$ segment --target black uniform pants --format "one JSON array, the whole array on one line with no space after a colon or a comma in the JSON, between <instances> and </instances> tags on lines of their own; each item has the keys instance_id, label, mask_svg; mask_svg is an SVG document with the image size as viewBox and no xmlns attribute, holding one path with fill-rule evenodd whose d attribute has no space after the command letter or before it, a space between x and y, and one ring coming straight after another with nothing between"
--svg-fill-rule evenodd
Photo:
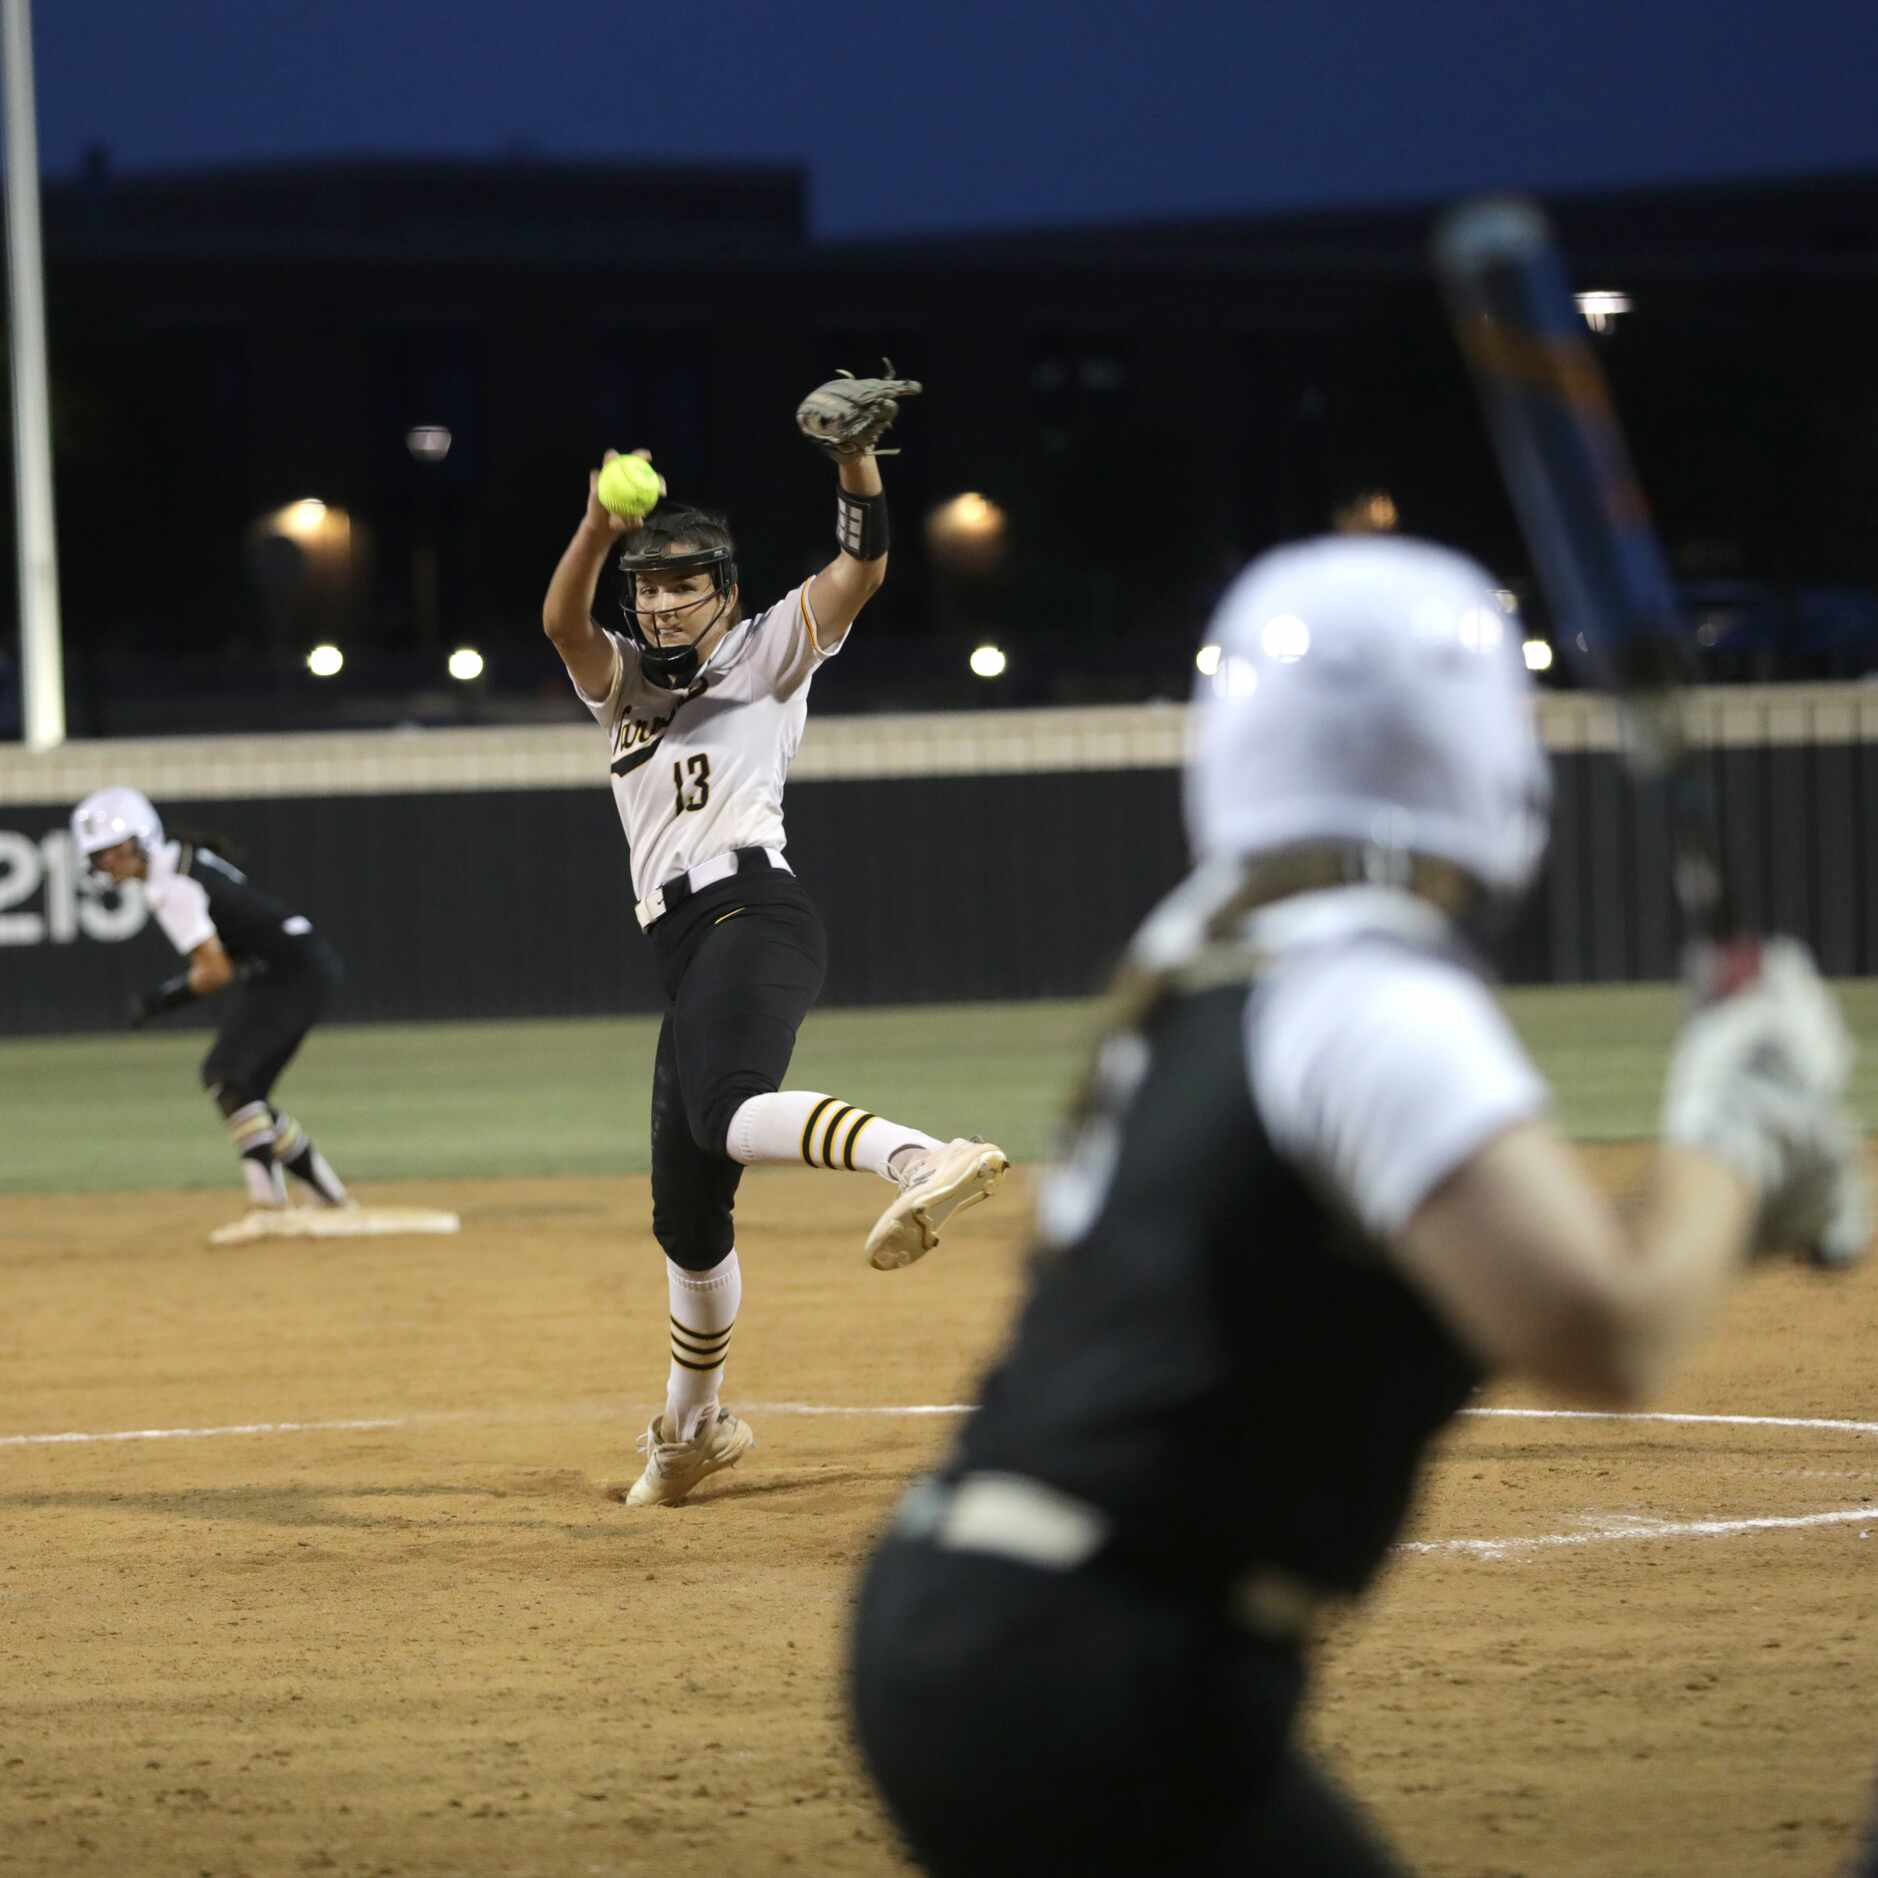
<instances>
[{"instance_id":1,"label":"black uniform pants","mask_svg":"<svg viewBox=\"0 0 1878 1878\"><path fill-rule=\"evenodd\" d=\"M853 1642L850 1694L862 1753L917 1861L937 1878L1142 1878L1142 1874L1218 1874L1220 1878L1383 1878L1401 1871L1350 1804L1290 1738L1306 1678L1300 1649L1261 1641L1227 1620L1223 1609L1097 1570L1056 1572L891 1535L877 1551L863 1579Z\"/></svg>"},{"instance_id":2,"label":"black uniform pants","mask_svg":"<svg viewBox=\"0 0 1878 1878\"><path fill-rule=\"evenodd\" d=\"M736 875L685 900L649 931L667 1006L654 1065L651 1116L651 1174L654 1234L670 1260L688 1270L705 1271L720 1262L734 1246L732 1210L743 1167L724 1152L729 1122L745 1099L780 1088L801 1023L820 992L826 969L826 940L819 915L802 886L786 871L768 870Z\"/></svg>"},{"instance_id":3,"label":"black uniform pants","mask_svg":"<svg viewBox=\"0 0 1878 1878\"><path fill-rule=\"evenodd\" d=\"M343 975L337 953L315 934L300 949L300 957L294 969L274 967L239 981L229 997L214 1043L199 1068L203 1087L238 1093L245 1101L266 1100L310 1029L318 1022Z\"/></svg>"}]
</instances>

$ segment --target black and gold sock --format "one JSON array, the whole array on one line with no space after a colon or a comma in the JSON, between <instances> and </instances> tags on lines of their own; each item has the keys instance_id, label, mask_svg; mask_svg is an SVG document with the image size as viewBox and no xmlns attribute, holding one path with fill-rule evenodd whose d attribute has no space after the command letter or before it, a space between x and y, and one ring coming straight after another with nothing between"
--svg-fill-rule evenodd
<instances>
[{"instance_id":1,"label":"black and gold sock","mask_svg":"<svg viewBox=\"0 0 1878 1878\"><path fill-rule=\"evenodd\" d=\"M312 1189L323 1203L330 1206L342 1206L348 1203L349 1196L346 1188L302 1126L292 1116L273 1110L274 1139L273 1151L274 1159L298 1180Z\"/></svg>"},{"instance_id":2,"label":"black and gold sock","mask_svg":"<svg viewBox=\"0 0 1878 1878\"><path fill-rule=\"evenodd\" d=\"M273 1115L265 1102L255 1101L239 1107L225 1117L225 1128L240 1157L250 1198L258 1206L281 1206L286 1202L285 1183L274 1153L275 1127Z\"/></svg>"},{"instance_id":3,"label":"black and gold sock","mask_svg":"<svg viewBox=\"0 0 1878 1878\"><path fill-rule=\"evenodd\" d=\"M829 1095L814 1091L780 1091L749 1097L734 1111L727 1130L726 1153L743 1164L801 1162L817 1168L871 1172L891 1179L887 1159L905 1146L932 1149L941 1145L934 1137Z\"/></svg>"},{"instance_id":4,"label":"black and gold sock","mask_svg":"<svg viewBox=\"0 0 1878 1878\"><path fill-rule=\"evenodd\" d=\"M732 1332L741 1302L741 1271L735 1248L707 1271L691 1271L667 1259L670 1324L670 1359L663 1424L667 1441L690 1440L717 1409Z\"/></svg>"}]
</instances>

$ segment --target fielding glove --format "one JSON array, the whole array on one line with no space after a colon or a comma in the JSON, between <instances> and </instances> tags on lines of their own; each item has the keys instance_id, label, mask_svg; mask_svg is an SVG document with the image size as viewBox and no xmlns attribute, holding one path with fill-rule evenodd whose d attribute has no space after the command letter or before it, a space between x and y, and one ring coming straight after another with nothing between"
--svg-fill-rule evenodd
<instances>
[{"instance_id":1,"label":"fielding glove","mask_svg":"<svg viewBox=\"0 0 1878 1878\"><path fill-rule=\"evenodd\" d=\"M921 383L893 376L891 360L883 360L884 377L858 378L844 370L836 378L816 388L801 402L796 414L797 425L804 435L837 462L869 454L897 454L877 449L878 442L899 414L900 400L922 393Z\"/></svg>"}]
</instances>

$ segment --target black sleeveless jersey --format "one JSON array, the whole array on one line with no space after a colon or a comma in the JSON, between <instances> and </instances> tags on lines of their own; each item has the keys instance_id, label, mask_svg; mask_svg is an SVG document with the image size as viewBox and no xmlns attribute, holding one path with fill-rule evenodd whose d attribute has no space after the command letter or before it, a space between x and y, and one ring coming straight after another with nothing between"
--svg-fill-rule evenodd
<instances>
[{"instance_id":1,"label":"black sleeveless jersey","mask_svg":"<svg viewBox=\"0 0 1878 1878\"><path fill-rule=\"evenodd\" d=\"M1116 1550L1149 1566L1213 1582L1268 1564L1330 1591L1356 1592L1374 1574L1404 1522L1424 1448L1481 1379L1475 1360L1352 1223L1273 1150L1253 1099L1246 1050L1247 981L1166 996L1138 1033L1111 1038L1095 1101L1074 1155L1051 1180L1065 1182L1067 1241L1037 1253L1032 1289L1009 1348L988 1380L950 1472L1001 1470L1048 1482L1111 1515Z\"/></svg>"},{"instance_id":2,"label":"black sleeveless jersey","mask_svg":"<svg viewBox=\"0 0 1878 1878\"><path fill-rule=\"evenodd\" d=\"M337 957L305 917L253 884L242 871L210 849L185 842L180 849L175 872L196 882L207 895L209 915L225 952L236 965L282 975L313 971L332 976L337 970Z\"/></svg>"}]
</instances>

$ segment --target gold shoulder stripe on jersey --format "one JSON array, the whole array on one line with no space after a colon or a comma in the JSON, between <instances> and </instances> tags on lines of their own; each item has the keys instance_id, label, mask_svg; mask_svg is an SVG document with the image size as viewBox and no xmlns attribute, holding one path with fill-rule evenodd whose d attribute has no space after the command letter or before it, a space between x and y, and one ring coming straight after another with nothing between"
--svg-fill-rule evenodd
<instances>
[{"instance_id":1,"label":"gold shoulder stripe on jersey","mask_svg":"<svg viewBox=\"0 0 1878 1878\"><path fill-rule=\"evenodd\" d=\"M818 655L823 654L816 628L812 604L809 597L809 583L805 581L798 591L798 612L811 645Z\"/></svg>"}]
</instances>

